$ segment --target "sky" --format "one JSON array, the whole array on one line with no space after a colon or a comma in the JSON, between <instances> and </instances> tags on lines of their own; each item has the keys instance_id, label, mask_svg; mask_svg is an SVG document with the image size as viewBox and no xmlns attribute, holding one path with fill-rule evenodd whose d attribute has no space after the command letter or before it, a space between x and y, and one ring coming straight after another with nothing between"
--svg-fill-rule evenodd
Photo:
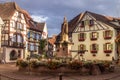
<instances>
[{"instance_id":1,"label":"sky","mask_svg":"<svg viewBox=\"0 0 120 80\"><path fill-rule=\"evenodd\" d=\"M13 1L17 3L22 9L24 9L29 12L29 13L34 20L38 22L46 22L47 24L48 31L48 35L51 36L55 34L58 35L61 29L61 24L63 23L63 19L65 15L66 16L68 21L69 21L82 12L89 11L100 14L110 16L116 17L120 17L120 0L0 0L0 2L8 2Z\"/></svg>"}]
</instances>

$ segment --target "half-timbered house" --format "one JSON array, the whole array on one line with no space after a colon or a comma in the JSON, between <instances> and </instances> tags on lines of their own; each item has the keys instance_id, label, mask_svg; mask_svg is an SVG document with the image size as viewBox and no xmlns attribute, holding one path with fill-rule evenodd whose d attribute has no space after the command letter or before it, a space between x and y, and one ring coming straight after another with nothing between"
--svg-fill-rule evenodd
<instances>
[{"instance_id":1,"label":"half-timbered house","mask_svg":"<svg viewBox=\"0 0 120 80\"><path fill-rule=\"evenodd\" d=\"M72 53L72 57L74 58L78 58L82 60L82 59L89 60L110 60L114 59L117 60L118 58L119 52L118 54L117 46L115 42L116 37L118 34L120 30L120 19L118 18L110 17L98 14L91 12L87 11L83 13L81 13L70 21L69 24L69 37L72 37L72 40L74 44L71 51Z\"/></svg>"},{"instance_id":2,"label":"half-timbered house","mask_svg":"<svg viewBox=\"0 0 120 80\"><path fill-rule=\"evenodd\" d=\"M27 57L27 55L29 55L33 53L38 53L38 45L39 39L40 39L44 38L43 39L47 38L47 28L46 23L39 23L34 21L26 10L21 9L15 2L9 2L5 3L1 3L0 6L0 16L3 20L4 22L4 26L2 26L2 29L1 34L2 32L1 39L1 43L2 49L1 47L2 58L7 62L13 62L19 58L22 58L23 59Z\"/></svg>"}]
</instances>

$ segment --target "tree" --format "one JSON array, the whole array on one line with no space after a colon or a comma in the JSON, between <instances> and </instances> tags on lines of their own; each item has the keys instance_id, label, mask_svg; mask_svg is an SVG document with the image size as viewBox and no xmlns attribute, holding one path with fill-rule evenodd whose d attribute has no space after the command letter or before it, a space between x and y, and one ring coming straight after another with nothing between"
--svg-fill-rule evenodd
<instances>
[{"instance_id":1,"label":"tree","mask_svg":"<svg viewBox=\"0 0 120 80\"><path fill-rule=\"evenodd\" d=\"M39 53L43 54L47 51L45 49L46 47L47 41L44 39L43 39L39 41Z\"/></svg>"}]
</instances>

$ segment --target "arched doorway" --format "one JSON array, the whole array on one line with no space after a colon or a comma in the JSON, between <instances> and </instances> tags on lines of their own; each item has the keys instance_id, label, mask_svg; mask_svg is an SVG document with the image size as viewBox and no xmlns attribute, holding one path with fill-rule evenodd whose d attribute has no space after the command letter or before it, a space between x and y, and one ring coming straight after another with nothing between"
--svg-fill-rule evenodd
<instances>
[{"instance_id":1,"label":"arched doorway","mask_svg":"<svg viewBox=\"0 0 120 80\"><path fill-rule=\"evenodd\" d=\"M14 50L13 49L10 53L10 60L17 60L17 52Z\"/></svg>"}]
</instances>

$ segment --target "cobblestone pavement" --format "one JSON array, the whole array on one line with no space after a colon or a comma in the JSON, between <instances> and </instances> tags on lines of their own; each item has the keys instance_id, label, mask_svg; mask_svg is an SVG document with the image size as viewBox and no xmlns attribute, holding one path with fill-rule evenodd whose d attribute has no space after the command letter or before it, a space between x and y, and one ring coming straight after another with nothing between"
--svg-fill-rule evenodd
<instances>
[{"instance_id":1,"label":"cobblestone pavement","mask_svg":"<svg viewBox=\"0 0 120 80\"><path fill-rule=\"evenodd\" d=\"M0 64L0 74L4 75L5 76L11 77L16 79L27 80L60 80L59 77L59 73L54 74L48 73L45 74L41 73L36 73L22 72L18 71L18 69L15 64ZM110 73L98 75L85 75L87 76L82 75L82 76L78 74L67 74L63 75L62 80L120 80L120 67L116 67L115 70L115 72L114 73Z\"/></svg>"}]
</instances>

